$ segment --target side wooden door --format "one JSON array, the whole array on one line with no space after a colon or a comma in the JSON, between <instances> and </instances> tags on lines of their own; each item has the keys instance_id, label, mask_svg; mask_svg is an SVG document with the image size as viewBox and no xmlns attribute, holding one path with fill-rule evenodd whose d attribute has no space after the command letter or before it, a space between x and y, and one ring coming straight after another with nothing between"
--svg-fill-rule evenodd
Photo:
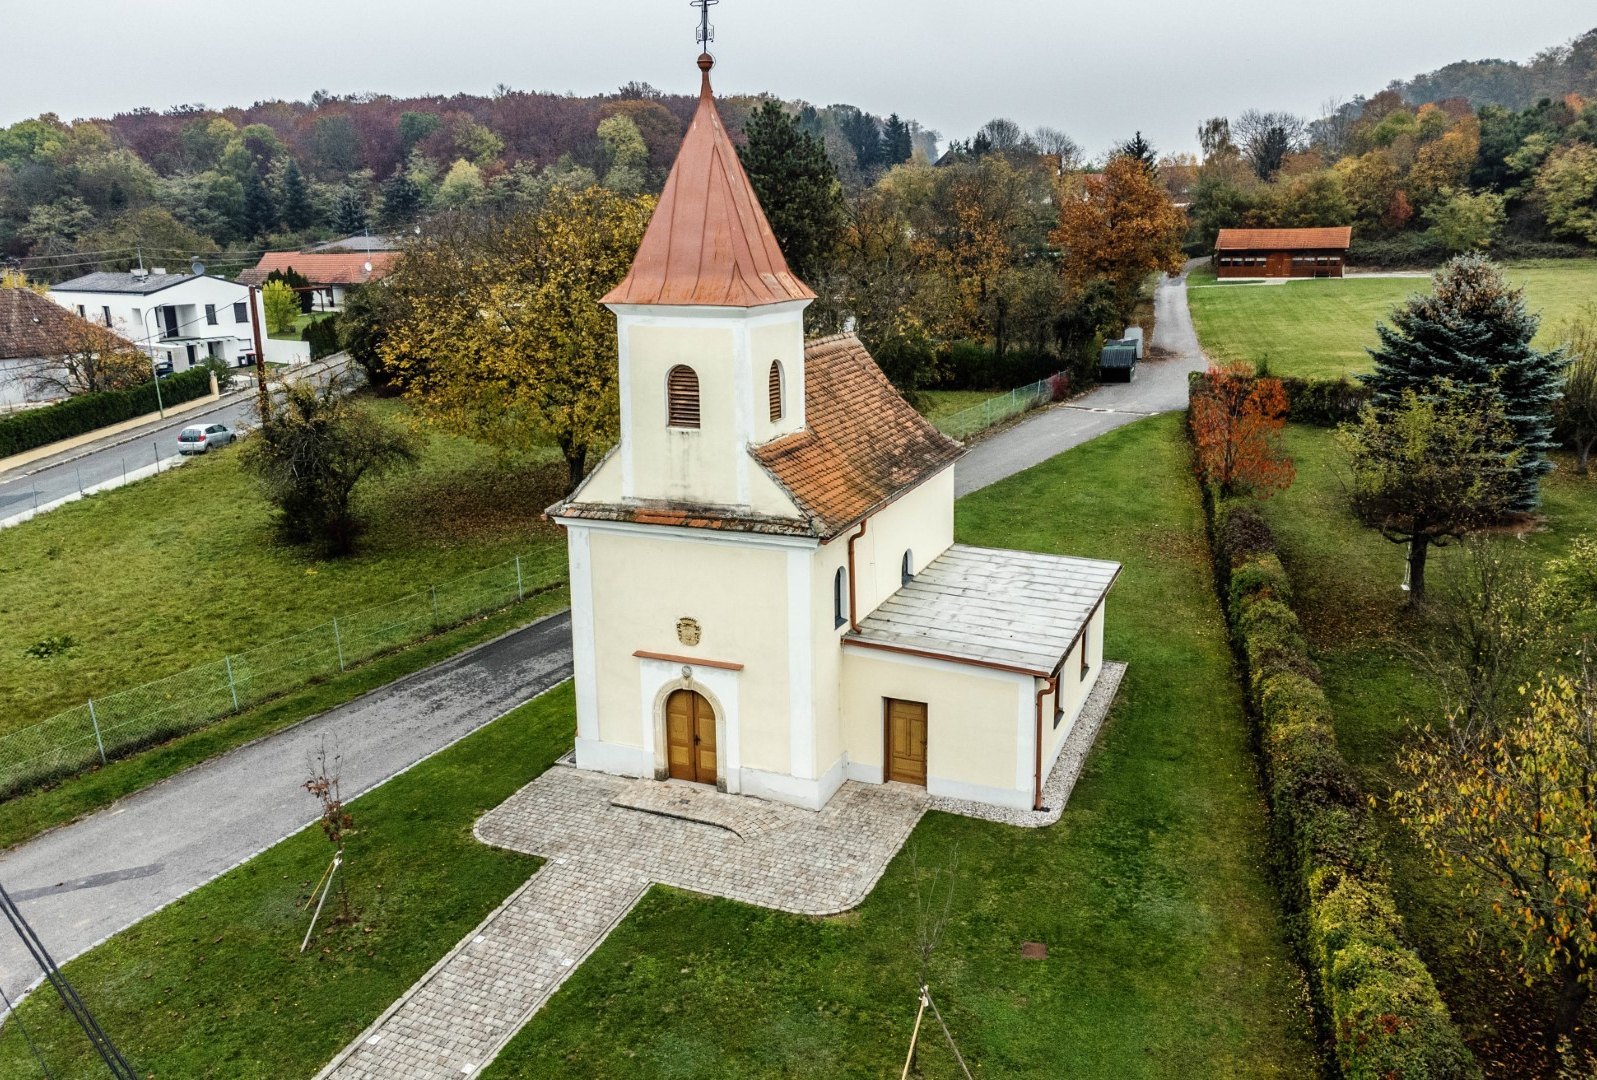
<instances>
[{"instance_id":1,"label":"side wooden door","mask_svg":"<svg viewBox=\"0 0 1597 1080\"><path fill-rule=\"evenodd\" d=\"M925 787L927 774L926 757L928 708L927 703L885 699L885 746L887 766L885 779Z\"/></svg>"},{"instance_id":2,"label":"side wooden door","mask_svg":"<svg viewBox=\"0 0 1597 1080\"><path fill-rule=\"evenodd\" d=\"M666 727L668 750L668 770L670 777L713 785L717 778L717 752L714 711L707 700L695 691L680 689L669 695L666 704Z\"/></svg>"}]
</instances>

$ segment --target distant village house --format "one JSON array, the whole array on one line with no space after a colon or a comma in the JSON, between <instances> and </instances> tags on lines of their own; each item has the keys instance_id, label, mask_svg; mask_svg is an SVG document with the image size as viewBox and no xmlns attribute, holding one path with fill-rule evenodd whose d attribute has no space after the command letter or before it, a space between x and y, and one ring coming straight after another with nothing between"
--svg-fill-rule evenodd
<instances>
[{"instance_id":1,"label":"distant village house","mask_svg":"<svg viewBox=\"0 0 1597 1080\"><path fill-rule=\"evenodd\" d=\"M1216 240L1214 260L1217 278L1306 278L1343 277L1347 253L1351 244L1351 226L1319 228L1253 229L1221 229Z\"/></svg>"}]
</instances>

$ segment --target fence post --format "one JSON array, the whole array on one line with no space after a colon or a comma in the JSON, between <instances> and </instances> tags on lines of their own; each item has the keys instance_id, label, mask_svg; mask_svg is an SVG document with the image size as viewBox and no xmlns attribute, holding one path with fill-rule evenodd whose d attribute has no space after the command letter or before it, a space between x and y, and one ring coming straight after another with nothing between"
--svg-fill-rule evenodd
<instances>
[{"instance_id":1,"label":"fence post","mask_svg":"<svg viewBox=\"0 0 1597 1080\"><path fill-rule=\"evenodd\" d=\"M239 712L240 706L231 661L230 655L224 657L224 661L234 713Z\"/></svg>"},{"instance_id":2,"label":"fence post","mask_svg":"<svg viewBox=\"0 0 1597 1080\"><path fill-rule=\"evenodd\" d=\"M332 622L333 630L335 638L335 643L341 672L346 670L345 660L342 648L341 639L337 618L335 616Z\"/></svg>"},{"instance_id":3,"label":"fence post","mask_svg":"<svg viewBox=\"0 0 1597 1080\"><path fill-rule=\"evenodd\" d=\"M519 554L515 558L515 563L518 597L518 601L524 600L524 593L521 560Z\"/></svg>"},{"instance_id":4,"label":"fence post","mask_svg":"<svg viewBox=\"0 0 1597 1080\"><path fill-rule=\"evenodd\" d=\"M159 476L160 469L159 446L158 441L152 440L152 447L154 451L156 472Z\"/></svg>"},{"instance_id":5,"label":"fence post","mask_svg":"<svg viewBox=\"0 0 1597 1080\"><path fill-rule=\"evenodd\" d=\"M439 626L439 616L436 585L430 586L431 601L434 627Z\"/></svg>"},{"instance_id":6,"label":"fence post","mask_svg":"<svg viewBox=\"0 0 1597 1080\"><path fill-rule=\"evenodd\" d=\"M98 725L96 712L92 697L88 701L88 707L100 757L103 765L108 764L107 758L100 730Z\"/></svg>"}]
</instances>

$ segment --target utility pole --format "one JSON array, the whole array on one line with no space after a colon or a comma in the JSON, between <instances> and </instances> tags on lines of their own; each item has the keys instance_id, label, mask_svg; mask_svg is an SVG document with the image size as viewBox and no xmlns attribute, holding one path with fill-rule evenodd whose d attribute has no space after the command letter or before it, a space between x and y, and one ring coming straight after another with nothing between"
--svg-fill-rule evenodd
<instances>
[{"instance_id":1,"label":"utility pole","mask_svg":"<svg viewBox=\"0 0 1597 1080\"><path fill-rule=\"evenodd\" d=\"M255 356L255 366L258 383L258 410L261 423L265 423L269 416L270 408L270 399L267 385L263 343L257 301L258 288L254 285L249 285L250 312Z\"/></svg>"}]
</instances>

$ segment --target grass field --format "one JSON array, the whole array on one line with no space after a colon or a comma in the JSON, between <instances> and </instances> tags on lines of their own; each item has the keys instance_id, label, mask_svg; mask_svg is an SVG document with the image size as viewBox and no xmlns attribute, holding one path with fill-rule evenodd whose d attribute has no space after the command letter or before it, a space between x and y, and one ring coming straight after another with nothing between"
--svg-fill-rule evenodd
<instances>
[{"instance_id":1,"label":"grass field","mask_svg":"<svg viewBox=\"0 0 1597 1080\"><path fill-rule=\"evenodd\" d=\"M997 396L1003 391L943 390L926 390L918 392L917 397L919 411L928 419L935 422L940 419L981 404L990 398Z\"/></svg>"},{"instance_id":2,"label":"grass field","mask_svg":"<svg viewBox=\"0 0 1597 1080\"><path fill-rule=\"evenodd\" d=\"M1215 361L1267 362L1274 374L1313 377L1331 377L1370 370L1366 348L1377 344L1375 326L1409 295L1430 289L1427 278L1352 278L1340 280L1306 280L1277 285L1214 284L1212 272L1190 278L1189 304L1204 349ZM1541 345L1556 344L1556 327L1584 303L1597 297L1597 260L1565 260L1517 265L1507 268L1508 278L1525 287L1530 308L1543 316Z\"/></svg>"},{"instance_id":3,"label":"grass field","mask_svg":"<svg viewBox=\"0 0 1597 1080\"><path fill-rule=\"evenodd\" d=\"M168 473L69 505L0 534L0 735L70 706L323 623L331 616L388 601L522 554L528 590L565 578L565 551L557 530L539 519L542 510L558 496L563 471L552 458L507 462L470 440L435 435L427 437L421 468L374 481L357 498L372 527L355 558L324 562L275 541L267 505L240 464L239 448L230 448ZM48 638L71 638L73 646L41 660L29 654L28 647ZM368 403L402 423L404 410L393 401Z\"/></svg>"},{"instance_id":4,"label":"grass field","mask_svg":"<svg viewBox=\"0 0 1597 1080\"><path fill-rule=\"evenodd\" d=\"M302 334L305 327L312 323L328 317L333 313L319 312L310 314L302 314L296 317L292 330L282 333L268 333L269 337L282 340L302 340Z\"/></svg>"},{"instance_id":5,"label":"grass field","mask_svg":"<svg viewBox=\"0 0 1597 1080\"><path fill-rule=\"evenodd\" d=\"M1428 623L1402 609L1403 548L1358 525L1345 506L1342 457L1325 429L1289 426L1286 443L1298 467L1293 488L1261 504L1280 540L1301 615L1332 704L1341 748L1371 793L1384 797L1396 780L1394 756L1410 735L1410 721L1427 722L1438 713L1434 693L1398 646L1430 633ZM1461 907L1456 884L1440 876L1404 830L1383 812L1379 816L1395 866L1394 889L1407 924L1472 1047L1493 1076L1525 1075L1532 1067L1523 1055L1551 1006L1505 970L1492 939L1472 946L1465 930L1494 926L1490 913ZM1597 481L1573 477L1566 464L1544 484L1545 529L1501 542L1535 561L1563 555L1574 537L1597 530ZM1452 548L1433 551L1427 576L1433 592L1440 590L1458 553Z\"/></svg>"},{"instance_id":6,"label":"grass field","mask_svg":"<svg viewBox=\"0 0 1597 1080\"><path fill-rule=\"evenodd\" d=\"M940 1007L977 1075L1028 1078L1217 1076L1302 1077L1318 1076L1299 975L1286 946L1265 866L1263 815L1221 621L1209 579L1199 510L1176 417L1134 423L958 503L960 541L1119 559L1127 566L1109 602L1106 655L1131 661L1120 699L1060 824L1035 832L930 813L862 908L839 919L802 919L657 887L489 1070L492 1077L897 1077L915 1010L915 893L910 853L922 869L953 865L958 873L953 921L930 970ZM958 1069L934 1028L919 1056L920 1076L952 1079ZM1022 941L1045 941L1050 957L1040 963L1019 958Z\"/></svg>"},{"instance_id":7,"label":"grass field","mask_svg":"<svg viewBox=\"0 0 1597 1080\"><path fill-rule=\"evenodd\" d=\"M1107 653L1131 664L1120 698L1061 823L1035 832L931 813L862 908L841 917L812 920L656 887L491 1069L494 1077L896 1077L915 1012L915 868L952 867L957 878L952 922L930 968L940 1007L978 1075L1013 1077L1319 1076L1300 976L1287 949L1265 864L1263 813L1222 625L1209 582L1201 520L1177 417L1135 423L958 504L960 539L1119 559L1127 566L1109 606ZM572 697L565 687L354 803L359 830L349 880L374 935L337 930L308 961L293 956L302 916L290 907L320 872L327 844L311 833L286 842L68 966L68 973L145 1074L234 1078L310 1075L533 867L470 841L470 820L543 768L570 741ZM42 995L23 1007L20 1018L49 1045L56 1076L93 1075L63 1016ZM14 1022L0 1034L0 1075L27 1075L24 1045ZM939 1038L923 1040L919 1076L951 1079L957 1070ZM1047 961L1021 960L1020 943L1047 942Z\"/></svg>"}]
</instances>

